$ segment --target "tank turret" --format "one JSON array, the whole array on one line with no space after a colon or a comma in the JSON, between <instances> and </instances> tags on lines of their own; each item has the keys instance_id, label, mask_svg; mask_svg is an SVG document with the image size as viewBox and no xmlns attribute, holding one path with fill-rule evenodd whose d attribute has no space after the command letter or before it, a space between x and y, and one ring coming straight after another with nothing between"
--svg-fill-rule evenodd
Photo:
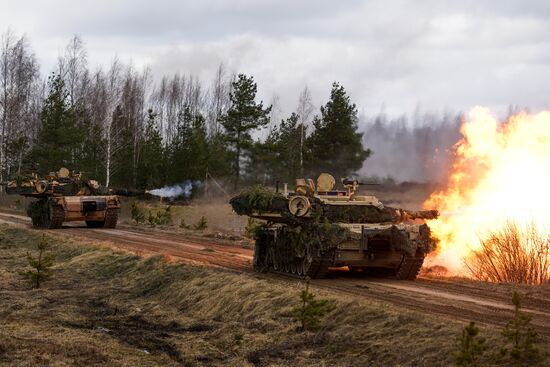
<instances>
[{"instance_id":1,"label":"tank turret","mask_svg":"<svg viewBox=\"0 0 550 367\"><path fill-rule=\"evenodd\" d=\"M423 221L437 218L439 214L436 210L414 211L386 206L374 196L356 194L361 183L355 180L342 179L342 189L336 189L336 182L333 175L322 173L315 184L313 180L297 179L295 190L279 192L273 191L263 186L255 186L232 198L230 203L237 214L263 220L264 224L257 230L254 263L256 270L288 273L299 276L322 277L330 267L348 266L350 270L388 269L399 279L414 279L422 265L425 255L435 248L435 240L431 237L429 228Z\"/></svg>"},{"instance_id":2,"label":"tank turret","mask_svg":"<svg viewBox=\"0 0 550 367\"><path fill-rule=\"evenodd\" d=\"M116 189L104 187L95 180L84 179L80 173L71 173L67 168L62 168L58 171L50 173L43 177L33 174L6 182L1 183L5 188L7 194L24 196L38 199L31 202L27 209L27 213L32 220L33 226L44 228L60 228L63 222L74 221L85 221L89 227L95 227L116 228L120 206L119 196L143 196L149 194L144 190Z\"/></svg>"}]
</instances>

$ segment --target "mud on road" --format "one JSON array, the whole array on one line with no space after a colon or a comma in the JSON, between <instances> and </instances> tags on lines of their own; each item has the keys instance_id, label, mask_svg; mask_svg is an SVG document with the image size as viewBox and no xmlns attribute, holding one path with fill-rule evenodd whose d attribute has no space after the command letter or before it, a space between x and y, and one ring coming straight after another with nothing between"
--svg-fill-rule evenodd
<instances>
[{"instance_id":1,"label":"mud on road","mask_svg":"<svg viewBox=\"0 0 550 367\"><path fill-rule=\"evenodd\" d=\"M341 272L333 272L328 278L311 281L315 287L388 303L430 315L464 321L473 320L480 324L503 327L513 315L511 296L513 289L518 290L523 296L523 311L532 316L532 322L539 334L546 339L550 339L550 286L536 287L503 285L455 279L439 279L420 277L415 281L401 281L378 278L373 278ZM100 242L114 248L130 251L139 255L160 254L168 257L173 261L202 266L219 267L238 272L252 272L252 264L253 250L210 238L186 238L181 234L136 229L129 226L119 226L119 229L91 229L84 227L67 226L58 230L47 230L50 235L70 236ZM0 223L29 228L30 220L26 217L16 214L0 213ZM285 276L267 274L264 276L285 281L295 281Z\"/></svg>"}]
</instances>

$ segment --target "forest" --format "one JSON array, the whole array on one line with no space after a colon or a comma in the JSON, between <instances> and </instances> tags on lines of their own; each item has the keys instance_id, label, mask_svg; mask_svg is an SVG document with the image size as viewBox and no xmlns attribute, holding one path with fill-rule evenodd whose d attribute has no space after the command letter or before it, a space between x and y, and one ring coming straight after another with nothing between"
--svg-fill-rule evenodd
<instances>
[{"instance_id":1,"label":"forest","mask_svg":"<svg viewBox=\"0 0 550 367\"><path fill-rule=\"evenodd\" d=\"M362 134L357 131L357 110L343 86L333 82L329 100L316 112L307 87L302 92L295 112L280 121L273 121L272 107L257 100L257 85L252 75L230 74L220 65L210 85L204 85L196 77L177 74L165 76L155 83L148 69L140 71L130 65L125 65L115 58L107 69L89 70L85 46L78 36L73 37L58 61L56 69L45 80L40 74L39 64L25 36L18 37L9 31L2 35L0 52L0 182L31 172L46 174L63 166L110 186L138 188L149 188L191 180L200 181L209 176L222 179L236 189L243 183L256 182L272 183L276 180L292 180L296 177L324 170L339 176L358 171L371 152L362 145Z\"/></svg>"}]
</instances>

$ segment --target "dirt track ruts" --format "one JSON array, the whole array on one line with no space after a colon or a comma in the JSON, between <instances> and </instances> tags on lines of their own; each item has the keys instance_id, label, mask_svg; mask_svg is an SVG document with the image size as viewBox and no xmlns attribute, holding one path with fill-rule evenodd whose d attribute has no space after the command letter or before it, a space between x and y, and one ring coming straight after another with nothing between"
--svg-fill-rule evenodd
<instances>
[{"instance_id":1,"label":"dirt track ruts","mask_svg":"<svg viewBox=\"0 0 550 367\"><path fill-rule=\"evenodd\" d=\"M510 302L512 286L455 280L420 278L415 281L399 281L388 279L367 278L344 273L335 273L324 279L312 281L316 287L384 302L428 314L465 321L472 320L482 324L497 326L504 326L513 314L513 308ZM251 272L253 250L219 242L214 239L186 239L181 234L156 231L144 231L122 226L118 229L91 229L84 227L65 226L63 229L51 231L56 235L60 234L100 241L113 247L128 250L138 254L160 254L168 256L173 260L196 265L219 267L241 272ZM550 339L550 287L533 288L520 286L520 292L524 294L524 312L531 314L533 323L540 335ZM30 228L29 218L16 214L0 213L0 222ZM265 275L273 278L288 281L294 281L289 278L277 275Z\"/></svg>"}]
</instances>

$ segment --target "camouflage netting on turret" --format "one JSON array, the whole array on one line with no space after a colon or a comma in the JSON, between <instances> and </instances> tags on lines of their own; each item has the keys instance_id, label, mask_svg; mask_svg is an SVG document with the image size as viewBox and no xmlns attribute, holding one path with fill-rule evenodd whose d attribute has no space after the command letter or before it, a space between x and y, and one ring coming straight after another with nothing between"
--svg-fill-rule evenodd
<instances>
[{"instance_id":1,"label":"camouflage netting on turret","mask_svg":"<svg viewBox=\"0 0 550 367\"><path fill-rule=\"evenodd\" d=\"M248 215L255 212L264 213L281 213L287 211L287 199L280 194L276 193L261 185L255 185L244 191L230 200L230 203L234 211L239 215Z\"/></svg>"}]
</instances>

